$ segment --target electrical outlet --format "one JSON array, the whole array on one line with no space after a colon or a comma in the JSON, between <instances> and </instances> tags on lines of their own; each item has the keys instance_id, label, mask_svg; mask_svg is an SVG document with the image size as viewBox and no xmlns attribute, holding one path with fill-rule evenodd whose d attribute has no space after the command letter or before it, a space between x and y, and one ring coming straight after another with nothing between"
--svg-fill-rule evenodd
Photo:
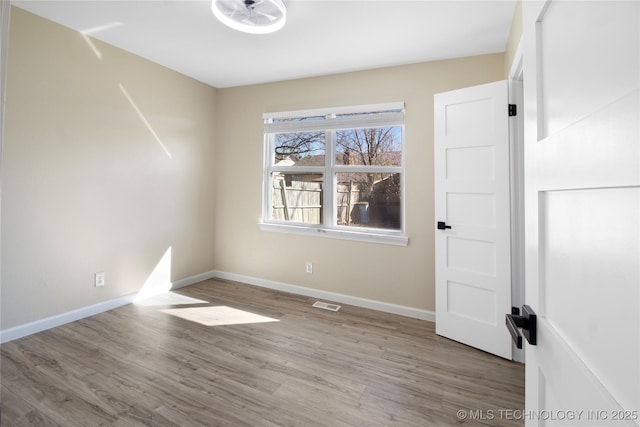
<instances>
[{"instance_id":1,"label":"electrical outlet","mask_svg":"<svg viewBox=\"0 0 640 427\"><path fill-rule=\"evenodd\" d=\"M104 272L96 272L94 276L94 284L95 288L105 286L106 278L106 273Z\"/></svg>"},{"instance_id":2,"label":"electrical outlet","mask_svg":"<svg viewBox=\"0 0 640 427\"><path fill-rule=\"evenodd\" d=\"M306 273L308 274L312 274L313 272L313 266L312 262L307 262L306 265Z\"/></svg>"}]
</instances>

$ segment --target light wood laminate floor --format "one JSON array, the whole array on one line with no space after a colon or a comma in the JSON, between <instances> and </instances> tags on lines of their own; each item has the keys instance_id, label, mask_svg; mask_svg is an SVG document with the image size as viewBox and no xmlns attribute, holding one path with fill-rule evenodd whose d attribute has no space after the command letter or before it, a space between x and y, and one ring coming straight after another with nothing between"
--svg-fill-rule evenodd
<instances>
[{"instance_id":1,"label":"light wood laminate floor","mask_svg":"<svg viewBox=\"0 0 640 427\"><path fill-rule=\"evenodd\" d=\"M220 280L209 280L176 291L174 293L203 301L184 305L139 305L133 304L1 345L1 392L2 426L305 426L420 426L470 425L523 426L517 415L524 406L524 367L435 335L433 323L345 305L337 313L310 307L316 299ZM232 323L242 321L241 311L261 316L259 323L210 326L177 316L190 317L209 324L231 318ZM464 411L465 420L458 416L458 411Z\"/></svg>"}]
</instances>

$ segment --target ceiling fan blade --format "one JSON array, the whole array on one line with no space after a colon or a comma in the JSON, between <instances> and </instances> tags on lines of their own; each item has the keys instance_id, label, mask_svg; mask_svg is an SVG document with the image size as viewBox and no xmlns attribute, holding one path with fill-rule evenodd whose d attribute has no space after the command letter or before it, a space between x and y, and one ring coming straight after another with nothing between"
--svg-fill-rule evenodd
<instances>
[{"instance_id":1,"label":"ceiling fan blade","mask_svg":"<svg viewBox=\"0 0 640 427\"><path fill-rule=\"evenodd\" d=\"M239 10L236 4L233 5L234 7L233 11L229 14L229 18L233 19L233 18Z\"/></svg>"},{"instance_id":2,"label":"ceiling fan blade","mask_svg":"<svg viewBox=\"0 0 640 427\"><path fill-rule=\"evenodd\" d=\"M219 9L230 11L232 9L238 11L236 10L244 9L245 7L243 0L221 0L217 2L220 6Z\"/></svg>"},{"instance_id":3,"label":"ceiling fan blade","mask_svg":"<svg viewBox=\"0 0 640 427\"><path fill-rule=\"evenodd\" d=\"M265 17L271 21L275 21L277 18L274 16L261 11L256 11L256 13L261 15Z\"/></svg>"}]
</instances>

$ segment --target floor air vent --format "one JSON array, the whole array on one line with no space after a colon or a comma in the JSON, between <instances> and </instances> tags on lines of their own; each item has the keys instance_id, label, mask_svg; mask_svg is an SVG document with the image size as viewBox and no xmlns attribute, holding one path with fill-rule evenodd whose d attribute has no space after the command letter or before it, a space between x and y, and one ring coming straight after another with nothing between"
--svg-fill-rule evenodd
<instances>
[{"instance_id":1,"label":"floor air vent","mask_svg":"<svg viewBox=\"0 0 640 427\"><path fill-rule=\"evenodd\" d=\"M340 305L332 304L324 302L316 301L312 306L314 307L323 309L336 312L342 307Z\"/></svg>"}]
</instances>

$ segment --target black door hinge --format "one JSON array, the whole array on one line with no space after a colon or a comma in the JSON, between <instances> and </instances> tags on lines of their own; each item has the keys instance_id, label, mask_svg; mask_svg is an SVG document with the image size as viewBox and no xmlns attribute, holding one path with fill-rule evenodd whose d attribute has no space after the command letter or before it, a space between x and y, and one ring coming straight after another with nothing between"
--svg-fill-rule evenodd
<instances>
[{"instance_id":1,"label":"black door hinge","mask_svg":"<svg viewBox=\"0 0 640 427\"><path fill-rule=\"evenodd\" d=\"M508 113L509 117L512 117L517 115L517 111L516 104L508 104Z\"/></svg>"}]
</instances>

